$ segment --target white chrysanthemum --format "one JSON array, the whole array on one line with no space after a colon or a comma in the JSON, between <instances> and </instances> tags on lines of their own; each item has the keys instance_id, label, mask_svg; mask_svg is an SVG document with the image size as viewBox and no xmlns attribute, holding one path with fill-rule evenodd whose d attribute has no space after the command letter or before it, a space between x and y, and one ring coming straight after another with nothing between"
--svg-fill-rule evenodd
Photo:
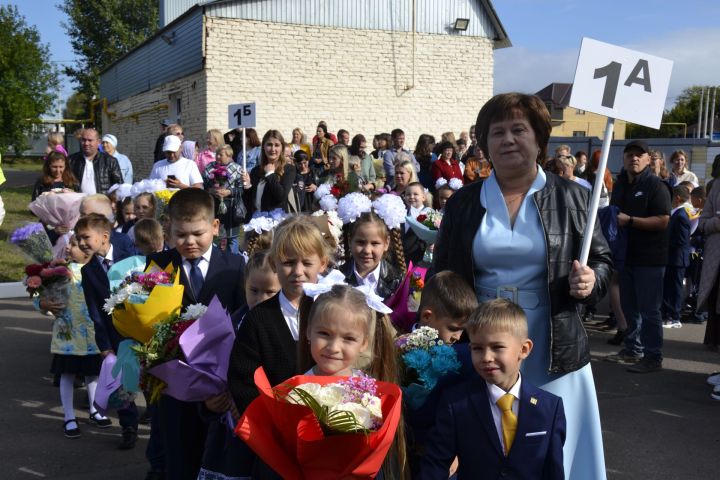
<instances>
[{"instance_id":1,"label":"white chrysanthemum","mask_svg":"<svg viewBox=\"0 0 720 480\"><path fill-rule=\"evenodd\" d=\"M446 185L448 182L445 178L441 177L437 179L435 183L435 188L438 189L444 185Z\"/></svg>"},{"instance_id":2,"label":"white chrysanthemum","mask_svg":"<svg viewBox=\"0 0 720 480\"><path fill-rule=\"evenodd\" d=\"M325 183L320 185L319 185L315 191L314 194L315 199L318 200L322 199L325 195L329 195L332 187L332 183Z\"/></svg>"},{"instance_id":3,"label":"white chrysanthemum","mask_svg":"<svg viewBox=\"0 0 720 480\"><path fill-rule=\"evenodd\" d=\"M378 216L384 221L388 228L392 229L399 228L404 221L407 214L406 208L404 202L399 196L391 194L384 194L373 202L372 201L372 206Z\"/></svg>"},{"instance_id":4,"label":"white chrysanthemum","mask_svg":"<svg viewBox=\"0 0 720 480\"><path fill-rule=\"evenodd\" d=\"M338 206L338 201L334 196L330 194L326 194L320 198L319 205L321 209L327 212L336 210Z\"/></svg>"},{"instance_id":5,"label":"white chrysanthemum","mask_svg":"<svg viewBox=\"0 0 720 480\"><path fill-rule=\"evenodd\" d=\"M194 320L199 318L204 315L208 307L202 304L194 304L187 306L185 312L181 316L181 320Z\"/></svg>"},{"instance_id":6,"label":"white chrysanthemum","mask_svg":"<svg viewBox=\"0 0 720 480\"><path fill-rule=\"evenodd\" d=\"M371 200L365 195L361 193L355 192L345 196L339 200L337 209L338 215L344 224L352 223L358 219L360 215L371 210L372 206Z\"/></svg>"},{"instance_id":7,"label":"white chrysanthemum","mask_svg":"<svg viewBox=\"0 0 720 480\"><path fill-rule=\"evenodd\" d=\"M456 191L463 187L463 181L457 178L453 178L449 181L449 185L452 190Z\"/></svg>"},{"instance_id":8,"label":"white chrysanthemum","mask_svg":"<svg viewBox=\"0 0 720 480\"><path fill-rule=\"evenodd\" d=\"M368 408L356 403L347 403L338 405L330 411L347 411L353 414L358 424L360 424L363 428L370 429L372 428L374 424L372 416Z\"/></svg>"}]
</instances>

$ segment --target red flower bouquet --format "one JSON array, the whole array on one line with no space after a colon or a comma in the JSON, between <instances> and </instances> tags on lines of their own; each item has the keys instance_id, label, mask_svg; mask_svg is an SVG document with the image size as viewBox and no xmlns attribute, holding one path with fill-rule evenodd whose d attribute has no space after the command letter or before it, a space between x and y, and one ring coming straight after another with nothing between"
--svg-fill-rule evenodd
<instances>
[{"instance_id":1,"label":"red flower bouquet","mask_svg":"<svg viewBox=\"0 0 720 480\"><path fill-rule=\"evenodd\" d=\"M262 367L255 372L255 382L261 395L251 403L235 428L235 432L266 463L284 479L297 480L307 479L326 480L345 478L374 478L381 467L394 438L400 418L402 393L397 385L384 382L376 382L376 391L381 403L383 423L375 429L360 433L324 433L323 427L311 408L302 404L289 403L288 399L296 387L311 383L325 385L347 381L344 377L296 376L272 389Z\"/></svg>"}]
</instances>

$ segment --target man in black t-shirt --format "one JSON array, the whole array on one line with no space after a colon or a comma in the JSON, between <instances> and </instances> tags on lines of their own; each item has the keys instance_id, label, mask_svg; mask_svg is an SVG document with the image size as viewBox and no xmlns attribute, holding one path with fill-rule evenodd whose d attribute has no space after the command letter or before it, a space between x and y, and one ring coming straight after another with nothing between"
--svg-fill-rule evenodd
<instances>
[{"instance_id":1,"label":"man in black t-shirt","mask_svg":"<svg viewBox=\"0 0 720 480\"><path fill-rule=\"evenodd\" d=\"M662 369L662 354L663 332L660 308L663 296L663 278L668 256L668 237L667 228L671 207L671 198L667 186L649 169L650 159L645 141L635 140L626 145L623 156L624 169L619 176L612 193L611 204L617 206L620 211L617 218L618 226L627 228L627 250L625 264L620 274L620 295L622 309L628 324L624 348L617 354L607 357L608 361L631 364L627 371L638 373L648 373Z\"/></svg>"}]
</instances>

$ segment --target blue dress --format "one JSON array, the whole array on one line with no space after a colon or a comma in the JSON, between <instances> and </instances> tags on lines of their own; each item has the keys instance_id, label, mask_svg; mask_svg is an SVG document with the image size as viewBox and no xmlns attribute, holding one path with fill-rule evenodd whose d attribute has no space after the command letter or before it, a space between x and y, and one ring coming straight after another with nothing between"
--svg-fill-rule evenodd
<instances>
[{"instance_id":1,"label":"blue dress","mask_svg":"<svg viewBox=\"0 0 720 480\"><path fill-rule=\"evenodd\" d=\"M475 289L481 302L493 297L498 287L509 286L518 288L518 302L528 317L529 335L534 344L531 354L523 363L521 369L523 379L562 398L567 422L567 434L563 452L566 479L606 479L600 418L596 393L590 363L575 372L563 374L550 374L550 315L545 238L538 209L532 195L544 187L546 179L544 172L538 167L538 174L520 207L513 228L510 224L509 214L494 173L489 176L481 189L480 200L486 211L474 240L472 252L475 270Z\"/></svg>"}]
</instances>

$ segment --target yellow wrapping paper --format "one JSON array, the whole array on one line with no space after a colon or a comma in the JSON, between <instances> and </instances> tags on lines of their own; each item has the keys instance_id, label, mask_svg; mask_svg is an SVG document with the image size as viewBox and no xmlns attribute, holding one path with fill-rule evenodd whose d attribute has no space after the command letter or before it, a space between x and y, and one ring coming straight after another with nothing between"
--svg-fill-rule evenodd
<instances>
[{"instance_id":1,"label":"yellow wrapping paper","mask_svg":"<svg viewBox=\"0 0 720 480\"><path fill-rule=\"evenodd\" d=\"M113 325L121 335L134 339L142 343L147 343L155 332L152 326L181 308L184 290L184 286L180 284L180 273L178 269L175 273L172 286L165 286L159 285L153 288L148 298L144 304L132 304L127 301L123 303L124 309L116 308L112 314ZM161 270L156 264L152 263L145 271L146 273ZM165 271L172 273L173 265L169 264Z\"/></svg>"}]
</instances>

